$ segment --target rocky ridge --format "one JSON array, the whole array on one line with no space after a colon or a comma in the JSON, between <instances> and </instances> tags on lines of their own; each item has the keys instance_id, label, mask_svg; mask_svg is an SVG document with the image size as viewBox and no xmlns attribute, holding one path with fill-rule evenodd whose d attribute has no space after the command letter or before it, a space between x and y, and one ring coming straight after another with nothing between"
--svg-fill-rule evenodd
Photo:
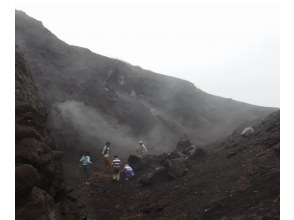
<instances>
[{"instance_id":1,"label":"rocky ridge","mask_svg":"<svg viewBox=\"0 0 294 220\"><path fill-rule=\"evenodd\" d=\"M61 164L62 152L58 150L51 136L50 131L46 126L47 114L46 108L42 104L38 96L36 87L33 82L29 71L25 62L24 57L18 46L16 44L15 61L15 84L16 88L15 99L15 122L16 120L15 131L16 144L15 147L15 158L16 168L15 172L16 182L15 188L16 196L16 219L42 219L46 220L61 219L86 219L87 213L83 206L72 201L73 199L67 192L63 182L63 170ZM73 208L77 212L68 211Z\"/></svg>"}]
</instances>

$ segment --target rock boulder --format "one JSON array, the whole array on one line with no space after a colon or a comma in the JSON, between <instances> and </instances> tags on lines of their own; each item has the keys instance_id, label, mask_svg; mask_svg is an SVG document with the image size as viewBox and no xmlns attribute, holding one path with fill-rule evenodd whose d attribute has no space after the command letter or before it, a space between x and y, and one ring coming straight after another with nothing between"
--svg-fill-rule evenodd
<instances>
[{"instance_id":1,"label":"rock boulder","mask_svg":"<svg viewBox=\"0 0 294 220\"><path fill-rule=\"evenodd\" d=\"M30 193L33 187L39 184L40 180L40 177L37 171L32 165L24 164L23 165L16 167L15 175L16 181L15 189L16 191L16 196L19 196Z\"/></svg>"}]
</instances>

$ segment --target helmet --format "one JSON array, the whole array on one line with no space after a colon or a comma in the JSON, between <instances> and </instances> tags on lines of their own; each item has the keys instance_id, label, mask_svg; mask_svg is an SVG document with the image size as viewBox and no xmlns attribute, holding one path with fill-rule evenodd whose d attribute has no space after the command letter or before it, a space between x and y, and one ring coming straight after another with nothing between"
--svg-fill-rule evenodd
<instances>
[{"instance_id":1,"label":"helmet","mask_svg":"<svg viewBox=\"0 0 294 220\"><path fill-rule=\"evenodd\" d=\"M111 144L108 140L105 144L109 146Z\"/></svg>"},{"instance_id":2,"label":"helmet","mask_svg":"<svg viewBox=\"0 0 294 220\"><path fill-rule=\"evenodd\" d=\"M139 144L143 144L143 141L141 140L140 139Z\"/></svg>"}]
</instances>

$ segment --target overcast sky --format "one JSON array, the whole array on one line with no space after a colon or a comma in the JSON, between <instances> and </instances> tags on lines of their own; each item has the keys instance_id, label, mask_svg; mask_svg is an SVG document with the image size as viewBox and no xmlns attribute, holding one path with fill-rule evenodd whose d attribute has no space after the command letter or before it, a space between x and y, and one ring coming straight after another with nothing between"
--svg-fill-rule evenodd
<instances>
[{"instance_id":1,"label":"overcast sky","mask_svg":"<svg viewBox=\"0 0 294 220\"><path fill-rule=\"evenodd\" d=\"M15 0L15 8L24 11L29 15L43 22L44 26L62 40L70 44L88 48L96 53L110 57L117 58L156 72L189 80L205 92L257 105L279 107L280 96L279 77L280 66L279 37L279 1L261 0L221 0L185 1L135 0L131 1L127 0L105 1L91 0Z\"/></svg>"}]
</instances>

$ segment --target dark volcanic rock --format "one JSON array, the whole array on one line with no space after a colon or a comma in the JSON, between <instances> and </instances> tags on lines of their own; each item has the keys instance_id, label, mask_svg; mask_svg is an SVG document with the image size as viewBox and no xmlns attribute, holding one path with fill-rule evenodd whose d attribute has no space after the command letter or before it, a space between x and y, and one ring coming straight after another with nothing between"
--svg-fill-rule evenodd
<instances>
[{"instance_id":1,"label":"dark volcanic rock","mask_svg":"<svg viewBox=\"0 0 294 220\"><path fill-rule=\"evenodd\" d=\"M150 173L145 173L140 177L139 182L139 184L140 182L142 186L148 186L153 184L153 183L152 179L155 174L154 172Z\"/></svg>"},{"instance_id":2,"label":"dark volcanic rock","mask_svg":"<svg viewBox=\"0 0 294 220\"><path fill-rule=\"evenodd\" d=\"M16 202L16 219L19 220L25 220L29 219L36 220L42 219L47 220L52 220L57 218L56 214L57 215L54 202L51 196L50 196L44 191L36 187L34 187L31 191L31 193L25 197L22 198L17 201Z\"/></svg>"},{"instance_id":3,"label":"dark volcanic rock","mask_svg":"<svg viewBox=\"0 0 294 220\"><path fill-rule=\"evenodd\" d=\"M155 184L160 184L167 181L171 180L171 179L168 174L166 168L162 166L158 167L149 172L142 174L140 178L139 179L139 184L140 182L142 186L149 186Z\"/></svg>"},{"instance_id":4,"label":"dark volcanic rock","mask_svg":"<svg viewBox=\"0 0 294 220\"><path fill-rule=\"evenodd\" d=\"M132 168L135 170L139 169L141 166L142 157L141 157L137 155L131 155L127 158L129 159L127 160Z\"/></svg>"},{"instance_id":5,"label":"dark volcanic rock","mask_svg":"<svg viewBox=\"0 0 294 220\"><path fill-rule=\"evenodd\" d=\"M158 201L143 208L142 211L144 213L152 213L162 211L170 202L166 199L162 199Z\"/></svg>"},{"instance_id":6,"label":"dark volcanic rock","mask_svg":"<svg viewBox=\"0 0 294 220\"><path fill-rule=\"evenodd\" d=\"M15 129L16 140L19 140L25 138L32 137L38 139L38 140L43 142L44 141L40 134L32 127L30 126L25 126L16 124L16 131Z\"/></svg>"},{"instance_id":7,"label":"dark volcanic rock","mask_svg":"<svg viewBox=\"0 0 294 220\"><path fill-rule=\"evenodd\" d=\"M179 152L189 157L190 156L194 153L197 148L199 148L199 146L194 145L186 138L182 138L177 144L176 148L176 152Z\"/></svg>"},{"instance_id":8,"label":"dark volcanic rock","mask_svg":"<svg viewBox=\"0 0 294 220\"><path fill-rule=\"evenodd\" d=\"M168 170L168 174L173 178L176 179L188 173L189 171L190 170L186 167L188 166L187 161L186 159L178 158L176 159L169 159L165 161Z\"/></svg>"},{"instance_id":9,"label":"dark volcanic rock","mask_svg":"<svg viewBox=\"0 0 294 220\"><path fill-rule=\"evenodd\" d=\"M184 150L191 149L192 145L188 139L183 142L178 142L183 144L178 144L176 150L168 154L154 155L147 155L143 158L130 155L132 156L128 157L132 159L133 163L136 167L142 174L139 180L142 186L152 185L156 183L161 183L172 180L172 179L176 179L188 173L189 171L188 167L189 163L189 159L198 159L203 157L207 154L202 148L198 148L194 151L192 155L188 156L183 153L189 154L190 150L186 151Z\"/></svg>"},{"instance_id":10,"label":"dark volcanic rock","mask_svg":"<svg viewBox=\"0 0 294 220\"><path fill-rule=\"evenodd\" d=\"M39 184L40 180L40 177L36 169L32 166L27 164L24 164L17 167L16 166L15 177L15 183L16 181L15 189L16 195L17 197L25 194L30 193L33 187Z\"/></svg>"},{"instance_id":11,"label":"dark volcanic rock","mask_svg":"<svg viewBox=\"0 0 294 220\"><path fill-rule=\"evenodd\" d=\"M40 101L29 71L26 66L25 60L18 46L16 44L15 65L16 101L15 118L16 123L15 132L16 132L15 139L15 156L16 168L15 175L16 181L15 185L16 195L16 219L25 220L29 219L34 220L45 219L43 220L62 219L75 219L76 215L72 210L76 210L77 204L67 199L63 181L63 172L60 160L63 152L57 150L46 124L47 118L47 113ZM61 213L66 213L66 217L60 217Z\"/></svg>"},{"instance_id":12,"label":"dark volcanic rock","mask_svg":"<svg viewBox=\"0 0 294 220\"><path fill-rule=\"evenodd\" d=\"M194 159L199 159L204 157L208 154L201 148L196 148L194 152L193 152L189 158L189 159L196 160Z\"/></svg>"},{"instance_id":13,"label":"dark volcanic rock","mask_svg":"<svg viewBox=\"0 0 294 220\"><path fill-rule=\"evenodd\" d=\"M58 151L54 150L51 148L46 144L34 138L28 137L26 137L19 141L16 147L16 160L19 162L24 162L28 161L33 164L36 165L44 165L60 159L63 153L62 151Z\"/></svg>"},{"instance_id":14,"label":"dark volcanic rock","mask_svg":"<svg viewBox=\"0 0 294 220\"><path fill-rule=\"evenodd\" d=\"M181 158L185 158L186 156L186 155L180 152L172 151L174 152L172 152L167 155L167 159L172 159Z\"/></svg>"},{"instance_id":15,"label":"dark volcanic rock","mask_svg":"<svg viewBox=\"0 0 294 220\"><path fill-rule=\"evenodd\" d=\"M189 149L192 145L190 141L190 140L185 139L182 139L177 143L176 150L177 151L183 152Z\"/></svg>"},{"instance_id":16,"label":"dark volcanic rock","mask_svg":"<svg viewBox=\"0 0 294 220\"><path fill-rule=\"evenodd\" d=\"M158 167L162 166L165 160L169 158L168 154L162 154L158 155L148 155L144 156L140 162L140 166L138 168L142 170L150 169L153 170Z\"/></svg>"}]
</instances>

